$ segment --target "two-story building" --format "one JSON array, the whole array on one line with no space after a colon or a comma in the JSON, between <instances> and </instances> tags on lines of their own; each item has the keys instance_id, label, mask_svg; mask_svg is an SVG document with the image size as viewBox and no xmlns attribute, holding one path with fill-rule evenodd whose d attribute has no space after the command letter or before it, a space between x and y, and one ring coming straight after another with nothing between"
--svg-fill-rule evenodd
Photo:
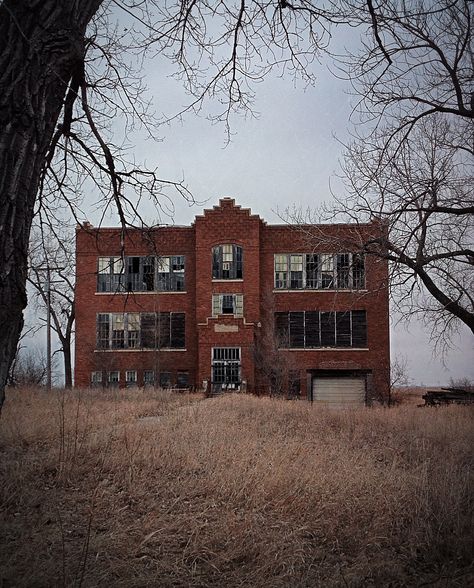
<instances>
[{"instance_id":1,"label":"two-story building","mask_svg":"<svg viewBox=\"0 0 474 588\"><path fill-rule=\"evenodd\" d=\"M95 228L87 223L77 228L76 331L75 386L130 386L197 387L216 392L226 390L288 394L322 402L361 404L389 396L389 342L388 271L386 261L361 254L357 243L385 229L380 223L321 225L268 225L258 216L235 205L234 199L222 198L219 205L197 217L191 226L158 227L145 229Z\"/></svg>"}]
</instances>

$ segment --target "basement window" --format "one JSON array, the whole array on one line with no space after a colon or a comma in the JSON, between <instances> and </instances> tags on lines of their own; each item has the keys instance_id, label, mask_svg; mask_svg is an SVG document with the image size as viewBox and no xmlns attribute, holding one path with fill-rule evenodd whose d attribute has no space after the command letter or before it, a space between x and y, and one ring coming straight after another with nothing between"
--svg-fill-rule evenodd
<instances>
[{"instance_id":1,"label":"basement window","mask_svg":"<svg viewBox=\"0 0 474 588\"><path fill-rule=\"evenodd\" d=\"M177 388L185 389L189 388L189 373L187 372L178 372L177 375L177 381L176 379L177 384Z\"/></svg>"},{"instance_id":2,"label":"basement window","mask_svg":"<svg viewBox=\"0 0 474 588\"><path fill-rule=\"evenodd\" d=\"M160 372L159 377L159 383L161 388L166 389L171 388L171 373L169 372Z\"/></svg>"},{"instance_id":3,"label":"basement window","mask_svg":"<svg viewBox=\"0 0 474 588\"><path fill-rule=\"evenodd\" d=\"M120 372L118 371L109 371L107 374L107 382L109 387L118 387L120 378Z\"/></svg>"},{"instance_id":4,"label":"basement window","mask_svg":"<svg viewBox=\"0 0 474 588\"><path fill-rule=\"evenodd\" d=\"M144 370L143 375L143 383L145 387L148 386L154 386L155 382L155 374L153 370Z\"/></svg>"},{"instance_id":5,"label":"basement window","mask_svg":"<svg viewBox=\"0 0 474 588\"><path fill-rule=\"evenodd\" d=\"M128 370L125 372L126 380L126 387L136 387L137 385L137 371L135 370Z\"/></svg>"},{"instance_id":6,"label":"basement window","mask_svg":"<svg viewBox=\"0 0 474 588\"><path fill-rule=\"evenodd\" d=\"M91 373L91 387L102 387L102 371L94 371L92 372Z\"/></svg>"}]
</instances>

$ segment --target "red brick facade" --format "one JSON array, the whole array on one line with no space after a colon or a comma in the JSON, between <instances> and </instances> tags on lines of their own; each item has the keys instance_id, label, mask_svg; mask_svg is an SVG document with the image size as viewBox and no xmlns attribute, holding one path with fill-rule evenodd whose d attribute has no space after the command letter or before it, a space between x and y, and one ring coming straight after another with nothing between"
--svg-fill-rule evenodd
<instances>
[{"instance_id":1,"label":"red brick facade","mask_svg":"<svg viewBox=\"0 0 474 588\"><path fill-rule=\"evenodd\" d=\"M235 205L232 199L224 198L211 210L207 210L189 227L160 227L146 231L126 229L122 247L121 229L95 228L85 225L77 229L76 331L75 384L82 387L90 386L93 372L105 384L109 372L117 373L121 387L126 382L126 370L142 386L145 371L154 373L157 383L161 374L166 374L172 385L179 385L179 378L185 378L190 386L211 388L220 376L212 367L215 348L237 348L240 354L240 367L235 388L257 392L269 390L268 372L263 364L267 361L258 350L272 345L274 318L279 312L280 320L287 321L285 312L302 321L302 310L322 320L314 311L326 311L325 318L334 319L355 308L366 319L366 343L362 346L324 346L300 348L275 343L270 363L291 365L292 377L302 397L311 397L311 378L319 373L330 376L358 374L365 378L368 402L374 397L386 398L388 394L389 368L388 272L386 262L367 257L365 261L365 282L363 287L310 289L302 287L275 287L275 255L343 253L348 237L382 229L375 225L322 225L302 228L282 225L268 225L256 215ZM108 292L98 292L98 259L125 257L153 256L157 259L168 256L185 256L185 284L183 291L126 291L127 287ZM98 314L108 321L125 313L138 313L141 321L144 313L159 314L185 313L185 339L178 349L159 345L144 350L138 334L138 343L125 333L119 333L122 338L130 337L129 348L114 348L116 332L107 322L104 338L110 333L110 349L98 344ZM242 247L242 278L213 278L213 248L229 244ZM243 315L213 313L212 294L243 294ZM293 256L296 261L309 258ZM219 261L222 267L227 268L226 262Z\"/></svg>"}]
</instances>

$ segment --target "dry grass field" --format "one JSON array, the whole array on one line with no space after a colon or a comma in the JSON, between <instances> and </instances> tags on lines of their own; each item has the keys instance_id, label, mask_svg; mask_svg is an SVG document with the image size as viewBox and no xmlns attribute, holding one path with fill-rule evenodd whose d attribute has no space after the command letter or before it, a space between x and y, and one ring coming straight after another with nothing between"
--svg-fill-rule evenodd
<instances>
[{"instance_id":1,"label":"dry grass field","mask_svg":"<svg viewBox=\"0 0 474 588\"><path fill-rule=\"evenodd\" d=\"M2 453L0 586L221 587L259 587L474 586L473 489L473 411L470 407L422 408L411 406L328 412L303 401L292 402L236 395L203 401L198 395L176 395L159 391L81 392L10 391L0 422L0 444Z\"/></svg>"}]
</instances>

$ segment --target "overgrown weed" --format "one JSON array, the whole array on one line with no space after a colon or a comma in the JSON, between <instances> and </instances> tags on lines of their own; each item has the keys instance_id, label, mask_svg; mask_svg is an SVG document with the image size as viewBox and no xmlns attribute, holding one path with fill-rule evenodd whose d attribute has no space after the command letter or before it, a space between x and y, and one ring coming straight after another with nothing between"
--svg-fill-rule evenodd
<instances>
[{"instance_id":1,"label":"overgrown weed","mask_svg":"<svg viewBox=\"0 0 474 588\"><path fill-rule=\"evenodd\" d=\"M197 402L203 397L152 390L45 392L11 390L1 419L3 544L1 577L4 585L125 586L408 586L427 585L467 586L474 582L472 555L474 551L472 473L473 411L470 407L422 408L407 406L332 412L301 402L237 395Z\"/></svg>"}]
</instances>

